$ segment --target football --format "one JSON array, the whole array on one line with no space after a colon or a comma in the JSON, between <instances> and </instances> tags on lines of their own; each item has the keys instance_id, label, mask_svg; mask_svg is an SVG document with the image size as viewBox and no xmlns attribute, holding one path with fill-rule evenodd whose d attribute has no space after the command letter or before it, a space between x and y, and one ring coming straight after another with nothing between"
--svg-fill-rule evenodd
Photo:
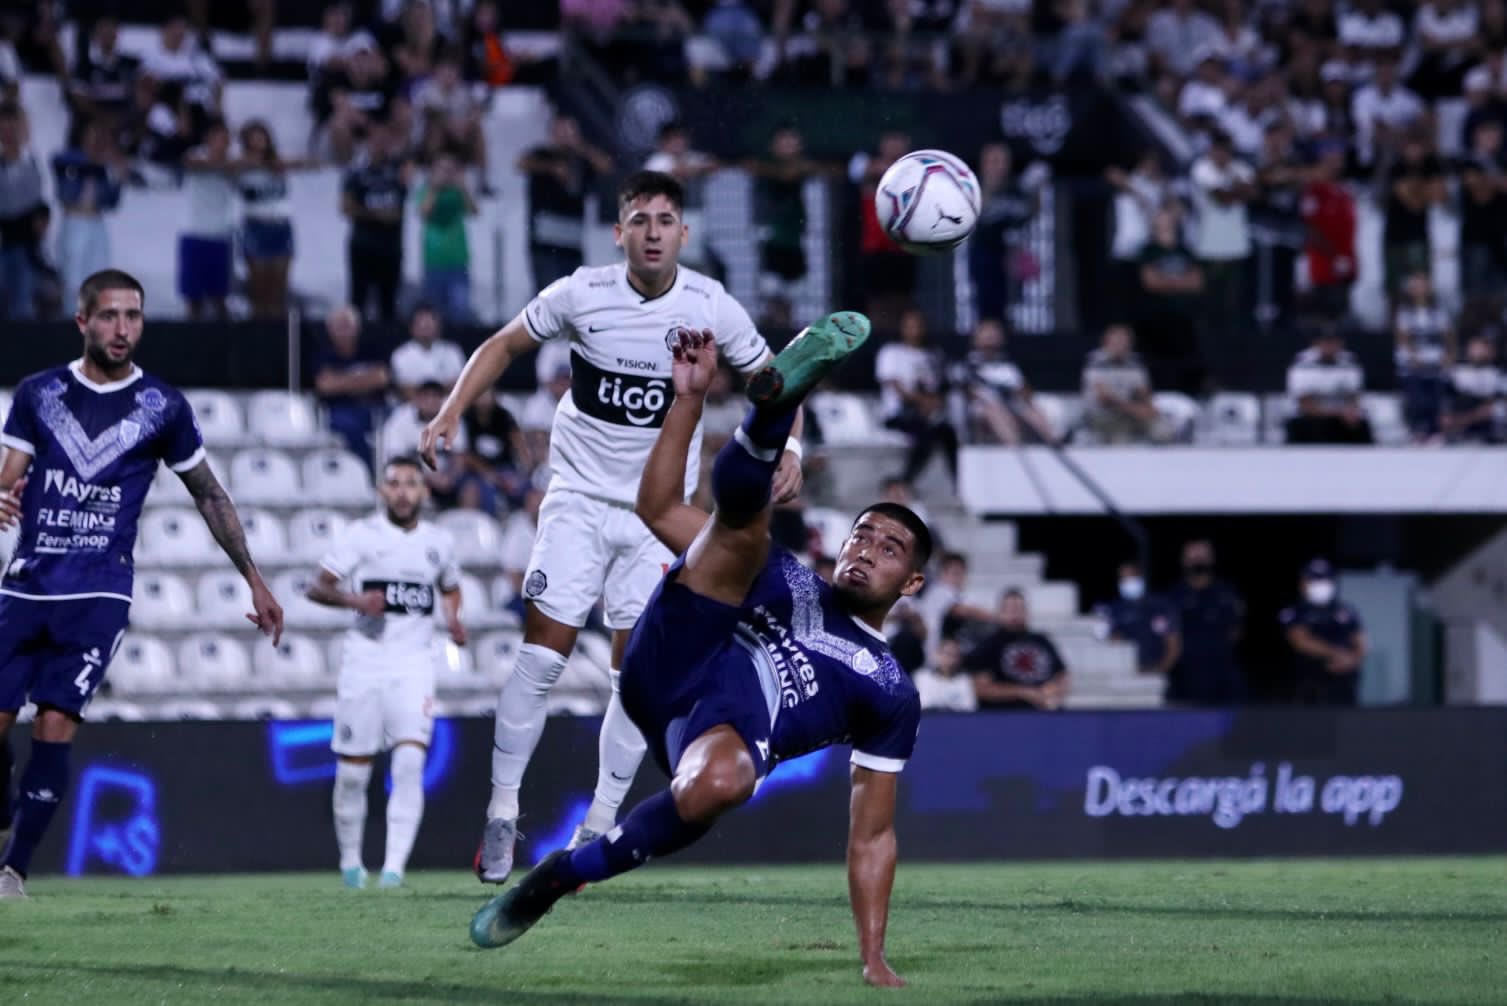
<instances>
[{"instance_id":1,"label":"football","mask_svg":"<svg viewBox=\"0 0 1507 1006\"><path fill-rule=\"evenodd\" d=\"M953 249L969 237L977 225L981 204L980 186L974 172L960 159L946 151L928 149L911 152L898 159L881 177L876 194L876 210L880 223L892 239L905 250L917 254L937 254Z\"/></svg>"}]
</instances>

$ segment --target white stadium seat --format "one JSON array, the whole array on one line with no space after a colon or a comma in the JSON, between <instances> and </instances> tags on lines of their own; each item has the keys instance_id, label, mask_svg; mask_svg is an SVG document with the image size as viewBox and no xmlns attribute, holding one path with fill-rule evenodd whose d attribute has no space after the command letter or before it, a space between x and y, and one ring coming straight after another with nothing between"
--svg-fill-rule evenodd
<instances>
[{"instance_id":1,"label":"white stadium seat","mask_svg":"<svg viewBox=\"0 0 1507 1006\"><path fill-rule=\"evenodd\" d=\"M232 718L240 720L281 720L296 719L300 716L297 707L284 700L268 697L257 697L236 702L229 710Z\"/></svg>"},{"instance_id":2,"label":"white stadium seat","mask_svg":"<svg viewBox=\"0 0 1507 1006\"><path fill-rule=\"evenodd\" d=\"M1260 400L1254 394L1231 392L1218 392L1210 398L1205 409L1200 440L1217 445L1238 446L1255 444L1260 440L1261 418Z\"/></svg>"},{"instance_id":3,"label":"white stadium seat","mask_svg":"<svg viewBox=\"0 0 1507 1006\"><path fill-rule=\"evenodd\" d=\"M147 502L151 506L173 505L190 506L194 503L192 498L182 481L180 474L173 471L165 464L159 464L155 471Z\"/></svg>"},{"instance_id":4,"label":"white stadium seat","mask_svg":"<svg viewBox=\"0 0 1507 1006\"><path fill-rule=\"evenodd\" d=\"M274 446L297 447L315 446L327 440L319 428L315 410L309 398L285 391L258 391L250 396L247 405L247 420L250 433L259 442Z\"/></svg>"},{"instance_id":5,"label":"white stadium seat","mask_svg":"<svg viewBox=\"0 0 1507 1006\"><path fill-rule=\"evenodd\" d=\"M1081 407L1075 396L1039 392L1032 395L1031 404L1046 421L1051 433L1059 438L1065 437L1076 427L1081 415Z\"/></svg>"},{"instance_id":6,"label":"white stadium seat","mask_svg":"<svg viewBox=\"0 0 1507 1006\"><path fill-rule=\"evenodd\" d=\"M1368 393L1363 396L1363 408L1372 426L1376 443L1387 445L1406 444L1410 438L1404 414L1400 395L1388 393Z\"/></svg>"},{"instance_id":7,"label":"white stadium seat","mask_svg":"<svg viewBox=\"0 0 1507 1006\"><path fill-rule=\"evenodd\" d=\"M1180 392L1157 392L1152 397L1154 407L1168 426L1170 435L1174 441L1183 442L1190 440L1200 412L1197 402L1189 396Z\"/></svg>"},{"instance_id":8,"label":"white stadium seat","mask_svg":"<svg viewBox=\"0 0 1507 1006\"><path fill-rule=\"evenodd\" d=\"M487 682L499 687L511 673L513 665L523 641L522 634L516 631L503 631L486 634L474 642L475 652L474 657L478 669Z\"/></svg>"},{"instance_id":9,"label":"white stadium seat","mask_svg":"<svg viewBox=\"0 0 1507 1006\"><path fill-rule=\"evenodd\" d=\"M250 662L244 645L237 639L225 634L205 633L195 635L182 642L177 651L178 675L186 690L201 692L217 692L247 690L253 687Z\"/></svg>"},{"instance_id":10,"label":"white stadium seat","mask_svg":"<svg viewBox=\"0 0 1507 1006\"><path fill-rule=\"evenodd\" d=\"M611 666L611 636L594 631L583 631L578 634L576 644L571 656L571 662L583 662L595 666L605 673Z\"/></svg>"},{"instance_id":11,"label":"white stadium seat","mask_svg":"<svg viewBox=\"0 0 1507 1006\"><path fill-rule=\"evenodd\" d=\"M192 624L195 614L195 605L193 595L184 579L172 574L148 571L136 574L131 612L131 623L147 629L177 628Z\"/></svg>"},{"instance_id":12,"label":"white stadium seat","mask_svg":"<svg viewBox=\"0 0 1507 1006\"><path fill-rule=\"evenodd\" d=\"M165 507L145 511L141 521L137 560L143 564L160 565L204 565L218 561L222 554L198 511L177 507Z\"/></svg>"},{"instance_id":13,"label":"white stadium seat","mask_svg":"<svg viewBox=\"0 0 1507 1006\"><path fill-rule=\"evenodd\" d=\"M89 722L142 722L146 720L146 714L142 707L134 703L110 699L101 699L90 704L87 711Z\"/></svg>"},{"instance_id":14,"label":"white stadium seat","mask_svg":"<svg viewBox=\"0 0 1507 1006\"><path fill-rule=\"evenodd\" d=\"M340 633L330 638L326 644L325 651L326 666L330 675L338 677L341 668L345 639L345 633Z\"/></svg>"},{"instance_id":15,"label":"white stadium seat","mask_svg":"<svg viewBox=\"0 0 1507 1006\"><path fill-rule=\"evenodd\" d=\"M164 643L153 637L129 633L124 639L108 669L106 679L110 686L112 695L133 696L163 694L176 691L179 686L172 653Z\"/></svg>"},{"instance_id":16,"label":"white stadium seat","mask_svg":"<svg viewBox=\"0 0 1507 1006\"><path fill-rule=\"evenodd\" d=\"M322 695L307 703L306 707L309 718L314 719L324 719L333 720L338 712L339 702L335 695Z\"/></svg>"},{"instance_id":17,"label":"white stadium seat","mask_svg":"<svg viewBox=\"0 0 1507 1006\"><path fill-rule=\"evenodd\" d=\"M871 444L884 441L894 436L893 432L883 429L860 396L851 393L824 391L813 394L806 404L820 428L824 443L833 447Z\"/></svg>"},{"instance_id":18,"label":"white stadium seat","mask_svg":"<svg viewBox=\"0 0 1507 1006\"><path fill-rule=\"evenodd\" d=\"M351 625L355 618L355 613L347 609L330 607L318 604L305 596L305 592L317 576L317 571L311 567L285 571L273 577L270 587L284 608L286 624L291 628L303 630L345 628Z\"/></svg>"},{"instance_id":19,"label":"white stadium seat","mask_svg":"<svg viewBox=\"0 0 1507 1006\"><path fill-rule=\"evenodd\" d=\"M266 448L253 448L237 452L230 462L230 494L240 503L297 504L302 497L297 467L289 457L280 451Z\"/></svg>"},{"instance_id":20,"label":"white stadium seat","mask_svg":"<svg viewBox=\"0 0 1507 1006\"><path fill-rule=\"evenodd\" d=\"M334 677L328 675L323 655L317 642L308 636L295 633L286 633L276 646L267 638L260 638L254 646L252 656L257 681L263 687L312 691L334 689Z\"/></svg>"},{"instance_id":21,"label":"white stadium seat","mask_svg":"<svg viewBox=\"0 0 1507 1006\"><path fill-rule=\"evenodd\" d=\"M213 702L203 699L182 699L164 703L155 710L155 718L162 720L201 721L216 721L224 718L224 710Z\"/></svg>"},{"instance_id":22,"label":"white stadium seat","mask_svg":"<svg viewBox=\"0 0 1507 1006\"><path fill-rule=\"evenodd\" d=\"M191 389L184 392L193 410L206 445L212 447L230 447L244 445L249 440L245 418L233 395L226 391L213 389Z\"/></svg>"},{"instance_id":23,"label":"white stadium seat","mask_svg":"<svg viewBox=\"0 0 1507 1006\"><path fill-rule=\"evenodd\" d=\"M473 635L479 629L490 629L512 624L514 620L511 613L501 611L491 604L487 587L481 579L463 570L460 579L460 587L462 594L461 621ZM443 633L443 612L437 607L436 618L439 631Z\"/></svg>"},{"instance_id":24,"label":"white stadium seat","mask_svg":"<svg viewBox=\"0 0 1507 1006\"><path fill-rule=\"evenodd\" d=\"M199 579L195 592L197 615L195 622L202 627L218 629L245 629L252 626L245 616L252 612L251 590L239 573L231 570L216 570L205 574ZM280 602L286 604L284 599L279 598Z\"/></svg>"},{"instance_id":25,"label":"white stadium seat","mask_svg":"<svg viewBox=\"0 0 1507 1006\"><path fill-rule=\"evenodd\" d=\"M464 647L457 646L447 638L436 644L437 684L442 688L459 689L491 688L491 681L479 668L475 659L476 649L474 644Z\"/></svg>"},{"instance_id":26,"label":"white stadium seat","mask_svg":"<svg viewBox=\"0 0 1507 1006\"><path fill-rule=\"evenodd\" d=\"M518 595L511 576L504 574L492 578L489 594L487 599L493 611L497 613L499 617L515 621L516 616L508 607ZM471 603L468 599L463 610L463 615Z\"/></svg>"},{"instance_id":27,"label":"white stadium seat","mask_svg":"<svg viewBox=\"0 0 1507 1006\"><path fill-rule=\"evenodd\" d=\"M299 510L288 522L289 548L292 557L303 561L318 562L332 547L336 538L348 523L344 516L333 510L318 508Z\"/></svg>"},{"instance_id":28,"label":"white stadium seat","mask_svg":"<svg viewBox=\"0 0 1507 1006\"><path fill-rule=\"evenodd\" d=\"M245 532L249 551L256 560L265 564L277 564L287 561L289 548L287 533L281 520L273 512L262 509L247 509L240 511L241 522Z\"/></svg>"},{"instance_id":29,"label":"white stadium seat","mask_svg":"<svg viewBox=\"0 0 1507 1006\"><path fill-rule=\"evenodd\" d=\"M302 466L302 483L305 495L313 502L338 505L358 505L370 503L374 498L374 489L369 471L361 460L350 452L335 447L311 452L304 460Z\"/></svg>"},{"instance_id":30,"label":"white stadium seat","mask_svg":"<svg viewBox=\"0 0 1507 1006\"><path fill-rule=\"evenodd\" d=\"M444 512L438 515L436 522L453 536L457 556L467 567L494 566L500 564L503 533L502 528L494 518L480 511L456 509Z\"/></svg>"}]
</instances>

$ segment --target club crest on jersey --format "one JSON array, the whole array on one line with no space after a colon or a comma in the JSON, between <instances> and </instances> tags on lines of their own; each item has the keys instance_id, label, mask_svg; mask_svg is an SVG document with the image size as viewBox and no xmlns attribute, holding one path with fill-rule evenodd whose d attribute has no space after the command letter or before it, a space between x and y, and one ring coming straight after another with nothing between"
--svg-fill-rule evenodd
<instances>
[{"instance_id":1,"label":"club crest on jersey","mask_svg":"<svg viewBox=\"0 0 1507 1006\"><path fill-rule=\"evenodd\" d=\"M851 660L851 666L857 672L867 677L875 675L879 668L879 662L868 649L864 648L855 653Z\"/></svg>"},{"instance_id":2,"label":"club crest on jersey","mask_svg":"<svg viewBox=\"0 0 1507 1006\"><path fill-rule=\"evenodd\" d=\"M677 321L668 328L665 338L665 343L667 348L673 356L674 351L680 340L680 336L682 332L690 333L692 330L686 322Z\"/></svg>"},{"instance_id":3,"label":"club crest on jersey","mask_svg":"<svg viewBox=\"0 0 1507 1006\"><path fill-rule=\"evenodd\" d=\"M432 566L437 567L440 565L440 556L438 550L432 547L425 550L426 561Z\"/></svg>"},{"instance_id":4,"label":"club crest on jersey","mask_svg":"<svg viewBox=\"0 0 1507 1006\"><path fill-rule=\"evenodd\" d=\"M167 404L166 396L157 388L148 388L138 393L135 398L136 404L152 412L160 412L164 410Z\"/></svg>"},{"instance_id":5,"label":"club crest on jersey","mask_svg":"<svg viewBox=\"0 0 1507 1006\"><path fill-rule=\"evenodd\" d=\"M118 425L118 433L120 445L125 448L129 448L138 443L141 438L142 428L140 423L128 419L121 421Z\"/></svg>"},{"instance_id":6,"label":"club crest on jersey","mask_svg":"<svg viewBox=\"0 0 1507 1006\"><path fill-rule=\"evenodd\" d=\"M543 571L536 569L529 573L524 586L524 593L526 598L533 599L542 595L547 588L547 576Z\"/></svg>"}]
</instances>

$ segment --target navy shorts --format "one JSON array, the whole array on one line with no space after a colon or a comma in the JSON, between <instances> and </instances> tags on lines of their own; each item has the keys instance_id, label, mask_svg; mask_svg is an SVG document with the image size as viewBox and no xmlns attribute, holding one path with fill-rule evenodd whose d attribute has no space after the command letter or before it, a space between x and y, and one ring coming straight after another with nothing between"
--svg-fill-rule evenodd
<instances>
[{"instance_id":1,"label":"navy shorts","mask_svg":"<svg viewBox=\"0 0 1507 1006\"><path fill-rule=\"evenodd\" d=\"M687 746L710 729L726 723L740 735L754 760L758 779L768 772L772 722L771 707L749 653L734 638L741 610L698 595L675 581L673 570L660 584L636 623L626 650L620 679L621 697L625 711L642 732L656 763L671 777Z\"/></svg>"},{"instance_id":2,"label":"navy shorts","mask_svg":"<svg viewBox=\"0 0 1507 1006\"><path fill-rule=\"evenodd\" d=\"M0 594L0 711L14 712L29 700L40 706L50 706L75 715L80 714L100 685L122 639L128 622L129 603L118 598L100 597L44 601Z\"/></svg>"},{"instance_id":3,"label":"navy shorts","mask_svg":"<svg viewBox=\"0 0 1507 1006\"><path fill-rule=\"evenodd\" d=\"M241 233L242 252L248 261L272 260L291 257L294 249L293 234L291 223L287 221L250 218L245 221Z\"/></svg>"},{"instance_id":4,"label":"navy shorts","mask_svg":"<svg viewBox=\"0 0 1507 1006\"><path fill-rule=\"evenodd\" d=\"M180 238L179 249L178 292L183 299L191 302L224 298L229 295L231 278L231 239L185 235Z\"/></svg>"}]
</instances>

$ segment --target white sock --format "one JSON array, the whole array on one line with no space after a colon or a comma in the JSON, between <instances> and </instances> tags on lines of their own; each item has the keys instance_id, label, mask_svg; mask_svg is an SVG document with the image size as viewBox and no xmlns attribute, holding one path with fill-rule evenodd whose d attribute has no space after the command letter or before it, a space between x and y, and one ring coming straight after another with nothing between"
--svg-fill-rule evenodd
<instances>
[{"instance_id":1,"label":"white sock","mask_svg":"<svg viewBox=\"0 0 1507 1006\"><path fill-rule=\"evenodd\" d=\"M492 793L487 818L517 819L519 812L518 796L524 772L542 733L546 718L546 699L549 691L565 667L566 658L553 650L536 644L525 644L520 647L513 671L501 689L496 714L492 760Z\"/></svg>"},{"instance_id":2,"label":"white sock","mask_svg":"<svg viewBox=\"0 0 1507 1006\"><path fill-rule=\"evenodd\" d=\"M412 744L400 744L392 750L390 762L392 788L387 805L387 823L386 850L383 872L402 876L416 837L424 809L423 775L427 751Z\"/></svg>"},{"instance_id":3,"label":"white sock","mask_svg":"<svg viewBox=\"0 0 1507 1006\"><path fill-rule=\"evenodd\" d=\"M337 844L339 849L341 870L362 867L362 843L367 810L367 794L372 768L370 763L360 764L337 759L335 782L332 803Z\"/></svg>"},{"instance_id":4,"label":"white sock","mask_svg":"<svg viewBox=\"0 0 1507 1006\"><path fill-rule=\"evenodd\" d=\"M584 822L585 828L604 834L614 828L617 816L646 750L646 742L623 708L619 688L620 672L613 668L610 673L612 691L599 736L599 772L594 798Z\"/></svg>"}]
</instances>

